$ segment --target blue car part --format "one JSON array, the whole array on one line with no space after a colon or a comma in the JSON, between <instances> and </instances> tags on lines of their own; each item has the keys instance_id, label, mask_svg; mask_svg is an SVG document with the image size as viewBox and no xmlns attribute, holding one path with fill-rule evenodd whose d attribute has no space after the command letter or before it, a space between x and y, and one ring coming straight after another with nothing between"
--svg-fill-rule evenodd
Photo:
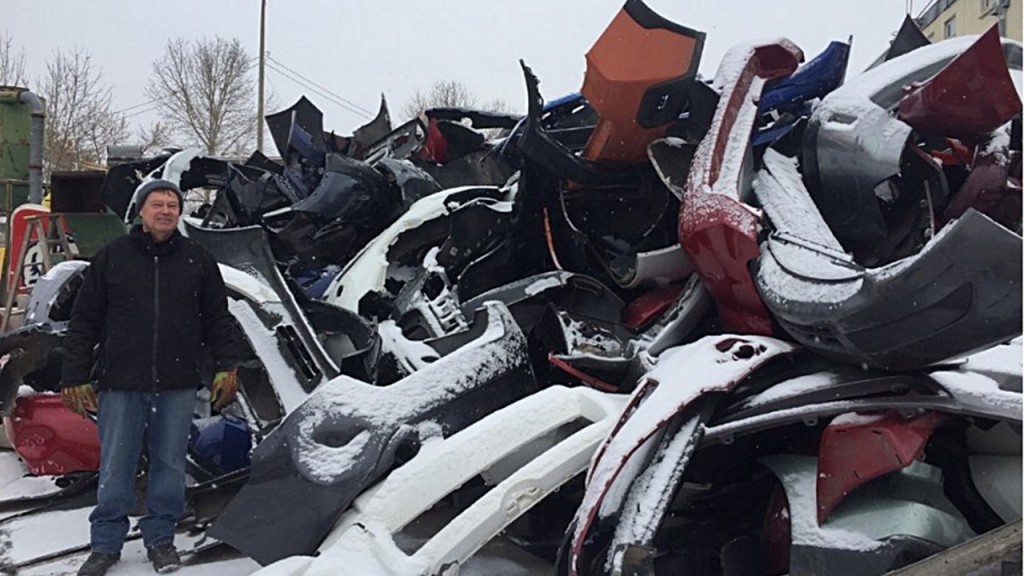
<instances>
[{"instance_id":1,"label":"blue car part","mask_svg":"<svg viewBox=\"0 0 1024 576\"><path fill-rule=\"evenodd\" d=\"M200 460L217 468L224 474L250 466L250 455L252 440L246 422L236 417L221 414L213 417L193 420L190 431L189 444L190 452Z\"/></svg>"}]
</instances>

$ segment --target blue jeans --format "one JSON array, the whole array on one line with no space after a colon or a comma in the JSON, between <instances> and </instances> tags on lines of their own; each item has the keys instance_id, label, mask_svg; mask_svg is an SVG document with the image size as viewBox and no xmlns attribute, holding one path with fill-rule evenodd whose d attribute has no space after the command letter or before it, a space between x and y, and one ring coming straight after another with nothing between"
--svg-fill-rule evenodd
<instances>
[{"instance_id":1,"label":"blue jeans","mask_svg":"<svg viewBox=\"0 0 1024 576\"><path fill-rule=\"evenodd\" d=\"M195 405L195 390L187 389L155 393L114 390L104 390L99 393L98 423L101 447L101 458L96 507L90 515L91 529L91 547L93 551L112 554L120 552L129 528L129 515L135 510L137 468L145 440L148 458L148 486L146 500L146 515L138 522L146 548L173 542L175 526L185 510L185 464L190 426Z\"/></svg>"}]
</instances>

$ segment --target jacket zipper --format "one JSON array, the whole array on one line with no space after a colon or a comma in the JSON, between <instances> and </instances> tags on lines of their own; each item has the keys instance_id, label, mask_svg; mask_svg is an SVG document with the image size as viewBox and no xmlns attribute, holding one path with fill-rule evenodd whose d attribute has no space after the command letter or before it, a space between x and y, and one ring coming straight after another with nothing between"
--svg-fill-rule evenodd
<instances>
[{"instance_id":1,"label":"jacket zipper","mask_svg":"<svg viewBox=\"0 0 1024 576\"><path fill-rule=\"evenodd\" d=\"M159 321L159 256L153 256L154 268L154 300L153 319L154 317L153 329L153 343L151 369L152 373L151 382L152 392L158 391L157 372L157 363L156 365L158 347Z\"/></svg>"}]
</instances>

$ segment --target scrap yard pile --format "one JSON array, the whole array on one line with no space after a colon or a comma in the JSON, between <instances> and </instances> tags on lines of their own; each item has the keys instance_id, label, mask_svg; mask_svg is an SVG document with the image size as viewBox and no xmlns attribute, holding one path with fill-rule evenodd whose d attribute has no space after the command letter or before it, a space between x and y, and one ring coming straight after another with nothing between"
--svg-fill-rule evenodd
<instances>
[{"instance_id":1,"label":"scrap yard pile","mask_svg":"<svg viewBox=\"0 0 1024 576\"><path fill-rule=\"evenodd\" d=\"M266 118L280 159L254 154L243 164L181 151L115 166L106 174L101 197L113 213L130 215L135 187L152 177L172 180L186 191L206 190L209 201L182 219L183 233L208 247L221 265L239 335L247 348L238 401L218 414L196 414L189 454L189 515L179 523L178 543L193 564L228 546L261 564L260 575L509 573L516 574L874 575L935 558L961 544L975 563L1020 568L1022 368L1021 44L990 32L931 44L909 18L880 61L862 73L847 72L850 43L836 41L811 59L789 40L733 46L710 79L697 75L706 34L663 19L638 0L628 0L590 50L580 93L548 96L527 62L521 62L528 111L522 116L465 109L433 109L396 129L386 110L348 137L324 129L321 112L306 98ZM64 332L86 261L61 262L34 286L25 325L0 336L0 403L8 435L29 474L6 479L0 503L0 566L42 575L86 553L89 539L42 543L35 527L49 521L87 525L99 453L95 424L62 408L57 395Z\"/></svg>"}]
</instances>

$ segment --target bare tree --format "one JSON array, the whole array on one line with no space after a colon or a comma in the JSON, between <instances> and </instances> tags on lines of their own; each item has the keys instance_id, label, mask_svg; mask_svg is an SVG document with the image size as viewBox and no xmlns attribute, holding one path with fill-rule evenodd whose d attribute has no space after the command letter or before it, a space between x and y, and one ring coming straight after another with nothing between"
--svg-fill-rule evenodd
<instances>
[{"instance_id":1,"label":"bare tree","mask_svg":"<svg viewBox=\"0 0 1024 576\"><path fill-rule=\"evenodd\" d=\"M494 99L489 103L482 106L483 109L490 112L501 113L508 113L510 114L515 112L514 108L507 102L501 99Z\"/></svg>"},{"instance_id":2,"label":"bare tree","mask_svg":"<svg viewBox=\"0 0 1024 576\"><path fill-rule=\"evenodd\" d=\"M435 82L427 91L416 90L402 109L402 113L408 118L418 117L426 110L433 108L477 108L491 112L502 113L508 113L513 110L504 100L496 99L486 104L480 105L477 97L462 83L452 80Z\"/></svg>"},{"instance_id":3,"label":"bare tree","mask_svg":"<svg viewBox=\"0 0 1024 576\"><path fill-rule=\"evenodd\" d=\"M427 91L417 89L413 94L402 111L410 117L415 117L428 109L438 107L471 107L476 105L477 99L463 83L452 80L436 81Z\"/></svg>"},{"instance_id":4,"label":"bare tree","mask_svg":"<svg viewBox=\"0 0 1024 576\"><path fill-rule=\"evenodd\" d=\"M173 140L165 124L159 121L153 123L148 126L139 126L137 134L137 139L141 148L146 155L151 155L172 144Z\"/></svg>"},{"instance_id":5,"label":"bare tree","mask_svg":"<svg viewBox=\"0 0 1024 576\"><path fill-rule=\"evenodd\" d=\"M431 108L477 107L479 100L465 85L460 82L452 80L436 81L427 91L416 90L402 109L402 113L409 118L417 117L423 112ZM482 106L482 109L493 112L508 112L512 109L507 103L499 99L495 99L491 102Z\"/></svg>"},{"instance_id":6,"label":"bare tree","mask_svg":"<svg viewBox=\"0 0 1024 576\"><path fill-rule=\"evenodd\" d=\"M103 81L102 72L94 67L90 55L78 48L69 53L58 50L46 64L45 76L41 81L41 92L46 101L47 113L45 137L44 169L47 175L55 170L79 169L102 164L106 146L122 141L130 135L125 114L114 111L112 103L112 88Z\"/></svg>"},{"instance_id":7,"label":"bare tree","mask_svg":"<svg viewBox=\"0 0 1024 576\"><path fill-rule=\"evenodd\" d=\"M238 39L228 40L217 37L189 42L183 39L170 40L162 57L153 63L151 77L146 89L147 96L159 104L160 113L168 129L186 142L201 145L209 155L229 155L242 153L253 145L256 127L254 82L251 72L254 60L244 49Z\"/></svg>"},{"instance_id":8,"label":"bare tree","mask_svg":"<svg viewBox=\"0 0 1024 576\"><path fill-rule=\"evenodd\" d=\"M0 32L0 86L23 86L28 82L25 73L25 58L24 53L20 50L15 50L13 46L13 39Z\"/></svg>"}]
</instances>

